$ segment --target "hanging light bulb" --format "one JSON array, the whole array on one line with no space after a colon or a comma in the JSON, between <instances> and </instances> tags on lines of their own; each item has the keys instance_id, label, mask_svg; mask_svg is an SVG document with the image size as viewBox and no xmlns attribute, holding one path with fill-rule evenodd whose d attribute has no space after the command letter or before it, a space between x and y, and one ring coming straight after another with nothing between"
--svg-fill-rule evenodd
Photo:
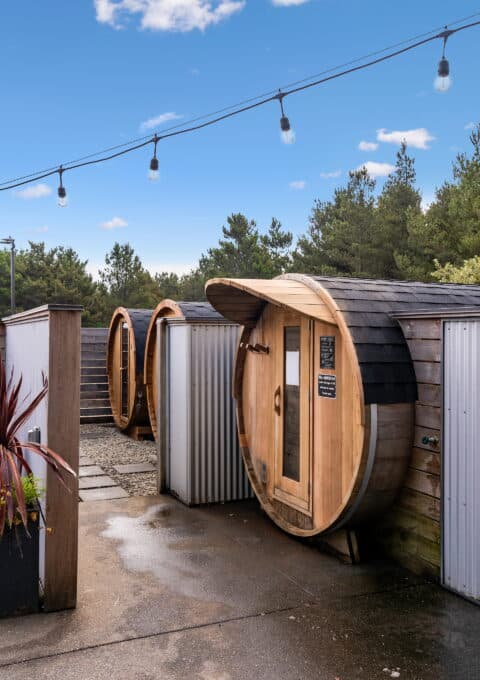
<instances>
[{"instance_id":1,"label":"hanging light bulb","mask_svg":"<svg viewBox=\"0 0 480 680\"><path fill-rule=\"evenodd\" d=\"M158 136L155 134L153 141L154 141L154 154L150 162L149 171L149 179L152 181L157 181L159 178L159 162L156 154L157 144L159 140Z\"/></svg>"},{"instance_id":2,"label":"hanging light bulb","mask_svg":"<svg viewBox=\"0 0 480 680\"><path fill-rule=\"evenodd\" d=\"M63 169L60 165L59 172L59 186L57 192L58 199L57 200L57 205L60 207L67 207L68 203L67 195L65 187L63 185L62 181Z\"/></svg>"},{"instance_id":3,"label":"hanging light bulb","mask_svg":"<svg viewBox=\"0 0 480 680\"><path fill-rule=\"evenodd\" d=\"M281 130L281 138L284 144L293 144L295 141L295 132L291 128L290 122L288 118L285 114L283 106L283 101L284 95L280 92L277 96L280 104L281 112L280 126Z\"/></svg>"},{"instance_id":4,"label":"hanging light bulb","mask_svg":"<svg viewBox=\"0 0 480 680\"><path fill-rule=\"evenodd\" d=\"M447 92L450 88L452 84L452 80L450 76L450 69L449 62L445 56L445 50L447 41L452 32L447 30L442 34L443 38L443 46L442 57L438 65L437 76L434 82L434 87L436 91L443 93Z\"/></svg>"}]
</instances>

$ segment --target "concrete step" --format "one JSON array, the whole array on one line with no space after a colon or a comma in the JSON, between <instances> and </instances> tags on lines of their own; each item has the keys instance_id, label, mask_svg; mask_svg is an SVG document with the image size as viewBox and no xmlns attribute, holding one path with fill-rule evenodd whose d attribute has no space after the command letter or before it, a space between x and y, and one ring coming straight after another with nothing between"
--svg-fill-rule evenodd
<instances>
[{"instance_id":1,"label":"concrete step","mask_svg":"<svg viewBox=\"0 0 480 680\"><path fill-rule=\"evenodd\" d=\"M119 486L112 487L80 490L79 495L81 501L90 501L113 500L128 497L128 493Z\"/></svg>"}]
</instances>

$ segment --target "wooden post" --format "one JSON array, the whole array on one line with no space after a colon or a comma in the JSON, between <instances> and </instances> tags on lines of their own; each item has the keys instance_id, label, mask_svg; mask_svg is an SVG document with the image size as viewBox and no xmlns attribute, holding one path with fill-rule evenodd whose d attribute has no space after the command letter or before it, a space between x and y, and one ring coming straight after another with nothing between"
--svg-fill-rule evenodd
<instances>
[{"instance_id":1,"label":"wooden post","mask_svg":"<svg viewBox=\"0 0 480 680\"><path fill-rule=\"evenodd\" d=\"M49 313L49 354L50 360L48 406L48 445L62 456L78 474L79 448L80 378L80 345L81 315L79 311L63 311L51 309ZM69 494L59 482L52 471L47 471L47 499L46 514L47 532L45 542L45 590L44 607L47 612L75 607L77 591L78 537L78 480L68 478Z\"/></svg>"}]
</instances>

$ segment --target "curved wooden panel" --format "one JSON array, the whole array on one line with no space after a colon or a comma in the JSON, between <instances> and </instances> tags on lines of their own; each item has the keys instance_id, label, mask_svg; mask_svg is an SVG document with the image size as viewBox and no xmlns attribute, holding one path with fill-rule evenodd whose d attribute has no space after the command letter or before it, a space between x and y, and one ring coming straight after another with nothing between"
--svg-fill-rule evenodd
<instances>
[{"instance_id":1,"label":"curved wooden panel","mask_svg":"<svg viewBox=\"0 0 480 680\"><path fill-rule=\"evenodd\" d=\"M112 413L115 423L120 430L127 430L133 426L144 427L149 426L149 421L143 376L145 347L147 330L152 310L133 310L120 307L115 310L110 324L107 345L107 367L109 391Z\"/></svg>"},{"instance_id":2,"label":"curved wooden panel","mask_svg":"<svg viewBox=\"0 0 480 680\"><path fill-rule=\"evenodd\" d=\"M157 332L157 321L162 318L171 317L183 317L183 312L179 304L169 299L165 299L159 303L153 312L150 321L147 332L146 341L144 365L144 380L146 392L147 405L151 427L155 440L158 441L158 429L156 407L158 400L159 385L158 382L158 372L155 365L158 341Z\"/></svg>"}]
</instances>

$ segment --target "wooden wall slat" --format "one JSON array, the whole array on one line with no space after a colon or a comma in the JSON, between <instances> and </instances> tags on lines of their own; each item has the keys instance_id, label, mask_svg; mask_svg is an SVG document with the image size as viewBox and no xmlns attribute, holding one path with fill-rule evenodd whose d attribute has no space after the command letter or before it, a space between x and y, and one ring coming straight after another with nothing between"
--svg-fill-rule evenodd
<instances>
[{"instance_id":1,"label":"wooden wall slat","mask_svg":"<svg viewBox=\"0 0 480 680\"><path fill-rule=\"evenodd\" d=\"M413 468L409 468L404 484L405 487L422 493L440 499L440 479L439 475L429 473L419 470Z\"/></svg>"},{"instance_id":2,"label":"wooden wall slat","mask_svg":"<svg viewBox=\"0 0 480 680\"><path fill-rule=\"evenodd\" d=\"M406 339L435 339L440 340L442 331L441 328L441 321L438 319L401 319L400 323L403 332Z\"/></svg>"},{"instance_id":3,"label":"wooden wall slat","mask_svg":"<svg viewBox=\"0 0 480 680\"><path fill-rule=\"evenodd\" d=\"M440 503L439 499L433 497L411 489L403 488L398 498L398 505L415 513L429 518L437 522L440 522Z\"/></svg>"},{"instance_id":4,"label":"wooden wall slat","mask_svg":"<svg viewBox=\"0 0 480 680\"><path fill-rule=\"evenodd\" d=\"M425 383L439 385L441 384L441 364L423 361L417 361L413 360L416 377L418 383Z\"/></svg>"},{"instance_id":5,"label":"wooden wall slat","mask_svg":"<svg viewBox=\"0 0 480 680\"><path fill-rule=\"evenodd\" d=\"M417 403L415 409L416 426L433 429L440 429L441 423L441 409L438 407L425 405Z\"/></svg>"},{"instance_id":6,"label":"wooden wall slat","mask_svg":"<svg viewBox=\"0 0 480 680\"><path fill-rule=\"evenodd\" d=\"M441 341L438 339L408 339L408 345L412 359L415 361L440 362L441 358Z\"/></svg>"},{"instance_id":7,"label":"wooden wall slat","mask_svg":"<svg viewBox=\"0 0 480 680\"><path fill-rule=\"evenodd\" d=\"M410 467L419 470L437 475L440 475L441 464L440 463L440 454L437 452L430 451L416 447L412 451L412 457Z\"/></svg>"},{"instance_id":8,"label":"wooden wall slat","mask_svg":"<svg viewBox=\"0 0 480 680\"><path fill-rule=\"evenodd\" d=\"M440 385L436 385L421 383L419 383L417 387L418 387L418 402L422 404L433 406L441 407L442 394Z\"/></svg>"}]
</instances>

